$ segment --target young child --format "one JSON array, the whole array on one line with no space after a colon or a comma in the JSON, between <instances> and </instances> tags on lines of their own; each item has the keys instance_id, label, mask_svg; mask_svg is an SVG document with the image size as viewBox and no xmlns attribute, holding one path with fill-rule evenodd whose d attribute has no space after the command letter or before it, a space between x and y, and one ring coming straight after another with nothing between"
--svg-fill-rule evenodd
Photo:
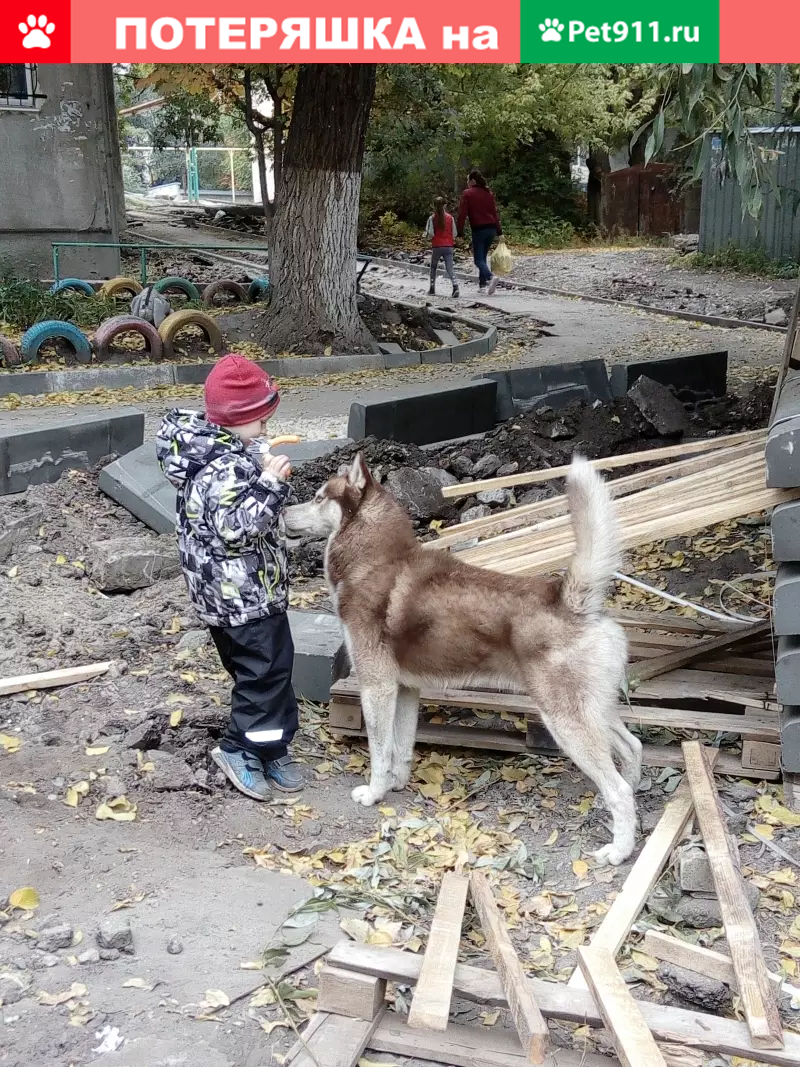
<instances>
[{"instance_id":1,"label":"young child","mask_svg":"<svg viewBox=\"0 0 800 1067\"><path fill-rule=\"evenodd\" d=\"M443 197L436 197L434 201L434 213L428 218L425 233L431 239L432 251L430 269L430 280L429 295L435 295L436 279L439 261L443 259L446 273L452 284L452 294L455 299L461 295L454 271L454 246L457 233L456 223L452 215L446 212L446 203Z\"/></svg>"},{"instance_id":2,"label":"young child","mask_svg":"<svg viewBox=\"0 0 800 1067\"><path fill-rule=\"evenodd\" d=\"M176 409L165 416L157 437L157 455L164 473L177 490L177 531L180 557L189 594L201 619L207 624L224 666L233 679L230 723L212 758L238 790L256 800L269 799L272 785L290 793L302 789L303 777L287 752L298 726L298 710L291 683L294 648L286 612L288 601L287 560L281 536L282 512L293 493L287 481L291 471L288 458L247 448L263 434L279 403L279 392L269 376L241 355L229 354L220 359L205 383L205 413Z\"/></svg>"}]
</instances>

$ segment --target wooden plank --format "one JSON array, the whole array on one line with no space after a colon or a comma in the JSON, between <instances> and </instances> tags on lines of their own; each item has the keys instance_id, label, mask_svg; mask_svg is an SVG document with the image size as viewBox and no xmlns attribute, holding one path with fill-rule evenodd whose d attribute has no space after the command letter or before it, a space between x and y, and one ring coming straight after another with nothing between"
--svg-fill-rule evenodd
<instances>
[{"instance_id":1,"label":"wooden plank","mask_svg":"<svg viewBox=\"0 0 800 1067\"><path fill-rule=\"evenodd\" d=\"M621 889L591 939L591 947L603 949L614 957L626 939L633 925L656 884L674 849L684 836L693 812L693 803L688 783L683 780L667 802L661 817L645 843ZM576 968L568 983L571 988L587 988L581 969ZM712 763L717 757L719 750L711 750Z\"/></svg>"},{"instance_id":2,"label":"wooden plank","mask_svg":"<svg viewBox=\"0 0 800 1067\"><path fill-rule=\"evenodd\" d=\"M564 514L568 511L566 497L562 494L536 503L514 507L504 512L441 529L438 540L423 543L426 550L449 549L453 544L477 537L488 537L530 524L535 521ZM735 447L677 462L672 462L656 468L608 481L606 486L613 499L638 490L652 487L685 475L705 470L732 459L748 455L764 446L760 441L753 441Z\"/></svg>"},{"instance_id":3,"label":"wooden plank","mask_svg":"<svg viewBox=\"0 0 800 1067\"><path fill-rule=\"evenodd\" d=\"M770 419L770 423L774 420L783 384L791 365L792 359L796 356L795 345L800 342L800 292L799 287L795 297L785 339L781 363L775 387Z\"/></svg>"},{"instance_id":4,"label":"wooden plank","mask_svg":"<svg viewBox=\"0 0 800 1067\"><path fill-rule=\"evenodd\" d=\"M800 1034L785 1032L785 1049L758 1050L752 1045L747 1027L743 1022L696 1011L637 1001L637 1005L657 1041L680 1044L718 1054L734 1055L782 1067L796 1067L800 1061ZM343 940L332 949L328 961L340 967L375 974L393 982L412 985L419 976L422 960L414 954L397 949L362 945ZM592 996L587 990L570 989L563 984L530 978L528 984L545 1017L602 1027L603 1023ZM495 972L460 964L456 969L454 991L457 996L488 1006L505 1008L508 1004L499 977Z\"/></svg>"},{"instance_id":5,"label":"wooden plank","mask_svg":"<svg viewBox=\"0 0 800 1067\"><path fill-rule=\"evenodd\" d=\"M624 627L671 633L705 635L716 633L741 631L744 627L742 623L732 619L728 622L707 617L697 618L680 615L668 610L661 612L625 609L612 609L607 613L612 619Z\"/></svg>"},{"instance_id":6,"label":"wooden plank","mask_svg":"<svg viewBox=\"0 0 800 1067\"><path fill-rule=\"evenodd\" d=\"M446 873L443 877L424 957L420 977L414 992L408 1018L408 1026L414 1029L422 1029L442 1032L447 1029L451 1003L453 979L458 957L463 919L469 885L469 879L454 873Z\"/></svg>"},{"instance_id":7,"label":"wooden plank","mask_svg":"<svg viewBox=\"0 0 800 1067\"><path fill-rule=\"evenodd\" d=\"M704 657L719 650L735 648L737 644L750 640L770 631L770 620L765 620L752 625L736 633L721 634L703 641L693 647L669 651L656 658L650 659L645 663L638 663L628 668L628 681L635 690L640 683L673 670L687 666L694 660Z\"/></svg>"},{"instance_id":8,"label":"wooden plank","mask_svg":"<svg viewBox=\"0 0 800 1067\"><path fill-rule=\"evenodd\" d=\"M496 1027L485 1027L451 1024L445 1034L435 1032L410 1030L396 1015L386 1015L370 1041L370 1050L460 1067L522 1067L529 1062L522 1052L518 1037L514 1032ZM619 1067L618 1060L586 1052L552 1048L547 1059L547 1067Z\"/></svg>"},{"instance_id":9,"label":"wooden plank","mask_svg":"<svg viewBox=\"0 0 800 1067\"><path fill-rule=\"evenodd\" d=\"M380 1023L384 1013L380 1012L372 1021L353 1019L340 1015L317 1012L311 1019L302 1037L306 1047L299 1040L292 1048L285 1061L284 1067L355 1067Z\"/></svg>"},{"instance_id":10,"label":"wooden plank","mask_svg":"<svg viewBox=\"0 0 800 1067\"><path fill-rule=\"evenodd\" d=\"M728 984L735 991L739 989L731 958L721 953L692 943L686 942L658 931L648 930L645 934L643 949L655 959L673 964ZM783 982L782 975L769 971L769 979L778 990Z\"/></svg>"},{"instance_id":11,"label":"wooden plank","mask_svg":"<svg viewBox=\"0 0 800 1067\"><path fill-rule=\"evenodd\" d=\"M578 948L579 965L612 1038L623 1067L666 1067L665 1061L627 986L618 969L613 956L607 949L583 946Z\"/></svg>"},{"instance_id":12,"label":"wooden plank","mask_svg":"<svg viewBox=\"0 0 800 1067\"><path fill-rule=\"evenodd\" d=\"M766 437L766 430L755 430L713 439L702 439L628 454L589 461L596 470L611 470L635 465L714 451ZM565 465L506 476L458 484L444 487L442 492L445 499L455 498L486 490L541 483L566 476L569 471L569 465Z\"/></svg>"},{"instance_id":13,"label":"wooden plank","mask_svg":"<svg viewBox=\"0 0 800 1067\"><path fill-rule=\"evenodd\" d=\"M777 709L778 705L773 696L774 686L771 680L758 677L731 675L719 672L679 669L642 683L635 691L635 697L640 700L653 700L715 699L743 706Z\"/></svg>"},{"instance_id":14,"label":"wooden plank","mask_svg":"<svg viewBox=\"0 0 800 1067\"><path fill-rule=\"evenodd\" d=\"M700 730L715 732L747 733L759 741L776 741L780 735L777 713L759 709L750 718L740 715L634 704L620 704L618 711L624 722L637 725L658 725L674 729ZM421 703L502 712L526 717L530 721L541 722L535 703L524 694L494 693L489 691L424 688L421 693ZM332 707L339 709L348 704L360 709L360 699L356 682L350 678L336 682L332 688ZM492 739L502 735L488 729L457 727L463 734L461 744L471 748L469 731L478 736L472 740L492 748ZM449 726L430 727L421 723L420 730L434 730L427 737L418 739L436 743L436 738L441 738L441 743L455 743L446 739ZM336 720L330 724L348 732L359 732L362 722L360 714L346 717L358 724L354 729L337 726L345 717L337 710ZM747 679L748 689L739 697L752 696L755 688L765 691L767 687L761 679ZM719 684L711 672L692 672L702 678L709 675L716 688ZM508 749L516 751L518 746L511 744Z\"/></svg>"},{"instance_id":15,"label":"wooden plank","mask_svg":"<svg viewBox=\"0 0 800 1067\"><path fill-rule=\"evenodd\" d=\"M526 976L496 904L491 888L485 876L480 871L473 871L470 876L470 887L472 899L485 935L488 948L500 978L523 1050L530 1063L543 1064L549 1046L549 1030L532 994Z\"/></svg>"},{"instance_id":16,"label":"wooden plank","mask_svg":"<svg viewBox=\"0 0 800 1067\"><path fill-rule=\"evenodd\" d=\"M712 774L701 743L695 741L683 743L687 777L691 791L698 823L704 842L721 911L731 956L739 987L739 994L754 1046L760 1049L783 1047L782 1026L771 987L756 923L746 898L741 874L732 856Z\"/></svg>"},{"instance_id":17,"label":"wooden plank","mask_svg":"<svg viewBox=\"0 0 800 1067\"><path fill-rule=\"evenodd\" d=\"M781 776L780 772L760 770L756 772L747 770L741 766L740 756L721 751L715 766L715 773L728 776L769 781L775 781ZM683 755L678 745L643 745L643 765L651 767L674 767L679 768L684 766Z\"/></svg>"},{"instance_id":18,"label":"wooden plank","mask_svg":"<svg viewBox=\"0 0 800 1067\"><path fill-rule=\"evenodd\" d=\"M350 1018L372 1021L383 1008L386 990L386 982L374 976L361 974L341 970L330 965L325 965L319 975L319 993L317 1003L317 1010L322 1013L343 1015Z\"/></svg>"},{"instance_id":19,"label":"wooden plank","mask_svg":"<svg viewBox=\"0 0 800 1067\"><path fill-rule=\"evenodd\" d=\"M781 743L770 743L750 738L742 741L742 766L744 770L759 772L764 770L778 772L781 766Z\"/></svg>"},{"instance_id":20,"label":"wooden plank","mask_svg":"<svg viewBox=\"0 0 800 1067\"><path fill-rule=\"evenodd\" d=\"M108 671L113 664L109 661L104 661L81 666L31 674L0 680L0 696L10 695L31 690L40 690L71 685L89 680Z\"/></svg>"}]
</instances>

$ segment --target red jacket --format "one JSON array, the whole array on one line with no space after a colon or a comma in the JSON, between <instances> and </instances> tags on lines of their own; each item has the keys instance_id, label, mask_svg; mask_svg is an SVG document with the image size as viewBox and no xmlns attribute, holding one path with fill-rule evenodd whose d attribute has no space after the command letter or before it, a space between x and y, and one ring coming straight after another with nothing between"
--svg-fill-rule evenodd
<instances>
[{"instance_id":1,"label":"red jacket","mask_svg":"<svg viewBox=\"0 0 800 1067\"><path fill-rule=\"evenodd\" d=\"M435 214L430 216L427 222L426 229L426 234L431 240L432 247L453 247L457 234L455 221L452 215L445 211L444 222L444 227L441 229L437 228Z\"/></svg>"},{"instance_id":2,"label":"red jacket","mask_svg":"<svg viewBox=\"0 0 800 1067\"><path fill-rule=\"evenodd\" d=\"M500 221L494 196L489 189L478 186L469 186L463 192L460 203L458 217L458 232L463 233L465 223L468 217L471 228L493 225L497 228L498 234L502 233Z\"/></svg>"}]
</instances>

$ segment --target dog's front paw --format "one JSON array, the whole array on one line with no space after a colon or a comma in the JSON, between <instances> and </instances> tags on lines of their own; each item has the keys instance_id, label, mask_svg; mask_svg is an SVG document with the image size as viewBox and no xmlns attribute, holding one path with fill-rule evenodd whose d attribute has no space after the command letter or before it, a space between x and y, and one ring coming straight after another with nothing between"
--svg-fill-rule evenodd
<instances>
[{"instance_id":1,"label":"dog's front paw","mask_svg":"<svg viewBox=\"0 0 800 1067\"><path fill-rule=\"evenodd\" d=\"M352 800L358 804L367 807L373 806L380 798L373 793L370 786L365 785L354 788L351 793Z\"/></svg>"},{"instance_id":2,"label":"dog's front paw","mask_svg":"<svg viewBox=\"0 0 800 1067\"><path fill-rule=\"evenodd\" d=\"M630 853L622 850L613 843L611 843L595 851L590 854L598 866L603 866L608 865L617 866L624 862Z\"/></svg>"},{"instance_id":3,"label":"dog's front paw","mask_svg":"<svg viewBox=\"0 0 800 1067\"><path fill-rule=\"evenodd\" d=\"M410 768L402 768L393 770L391 776L391 783L390 788L394 791L403 791L408 785L411 775L411 769Z\"/></svg>"}]
</instances>

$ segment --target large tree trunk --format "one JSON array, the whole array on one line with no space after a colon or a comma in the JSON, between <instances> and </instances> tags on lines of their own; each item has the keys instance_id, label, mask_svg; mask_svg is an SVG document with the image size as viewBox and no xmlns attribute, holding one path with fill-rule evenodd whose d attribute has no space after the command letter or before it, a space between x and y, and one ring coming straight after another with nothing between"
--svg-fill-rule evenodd
<instances>
[{"instance_id":1,"label":"large tree trunk","mask_svg":"<svg viewBox=\"0 0 800 1067\"><path fill-rule=\"evenodd\" d=\"M325 64L300 67L288 136L285 146L270 256L271 303L258 330L259 338L270 350L308 353L377 351L375 342L359 317L356 290L356 263L359 199L366 130L375 87L376 64Z\"/></svg>"}]
</instances>

